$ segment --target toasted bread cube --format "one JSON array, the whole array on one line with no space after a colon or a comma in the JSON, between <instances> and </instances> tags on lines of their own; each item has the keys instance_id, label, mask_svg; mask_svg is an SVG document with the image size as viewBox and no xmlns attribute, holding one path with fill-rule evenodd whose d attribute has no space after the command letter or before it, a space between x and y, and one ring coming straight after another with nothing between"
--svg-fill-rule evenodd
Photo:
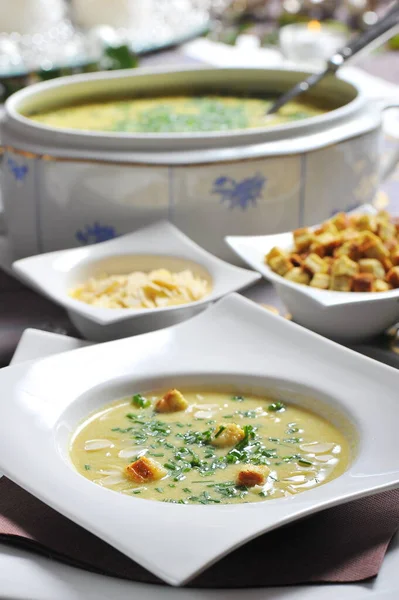
<instances>
[{"instance_id":1,"label":"toasted bread cube","mask_svg":"<svg viewBox=\"0 0 399 600\"><path fill-rule=\"evenodd\" d=\"M346 256L352 260L356 261L359 260L363 253L360 252L358 244L353 240L349 240L344 242L341 246L335 249L334 254L335 257Z\"/></svg>"},{"instance_id":2,"label":"toasted bread cube","mask_svg":"<svg viewBox=\"0 0 399 600\"><path fill-rule=\"evenodd\" d=\"M236 485L240 486L253 487L257 485L264 485L268 476L271 470L266 466L247 465L239 471L236 480Z\"/></svg>"},{"instance_id":3,"label":"toasted bread cube","mask_svg":"<svg viewBox=\"0 0 399 600\"><path fill-rule=\"evenodd\" d=\"M373 287L373 291L378 292L383 292L388 291L392 288L391 287L388 283L381 279L376 279L374 282Z\"/></svg>"},{"instance_id":4,"label":"toasted bread cube","mask_svg":"<svg viewBox=\"0 0 399 600\"><path fill-rule=\"evenodd\" d=\"M341 239L343 242L353 240L359 238L359 231L351 227L349 228L341 231L340 234Z\"/></svg>"},{"instance_id":5,"label":"toasted bread cube","mask_svg":"<svg viewBox=\"0 0 399 600\"><path fill-rule=\"evenodd\" d=\"M375 279L374 275L371 273L357 273L353 278L352 287L352 291L357 292L369 292L373 291L373 286Z\"/></svg>"},{"instance_id":6,"label":"toasted bread cube","mask_svg":"<svg viewBox=\"0 0 399 600\"><path fill-rule=\"evenodd\" d=\"M316 254L322 258L326 256L326 250L325 246L324 246L318 242L314 241L309 248L310 252Z\"/></svg>"},{"instance_id":7,"label":"toasted bread cube","mask_svg":"<svg viewBox=\"0 0 399 600\"><path fill-rule=\"evenodd\" d=\"M356 274L359 270L359 264L352 260L347 256L343 255L335 260L332 266L332 272L333 276L339 276L343 275L352 276Z\"/></svg>"},{"instance_id":8,"label":"toasted bread cube","mask_svg":"<svg viewBox=\"0 0 399 600\"><path fill-rule=\"evenodd\" d=\"M234 423L229 423L224 425L222 424L218 425L213 436L211 440L211 444L216 447L222 448L235 446L239 442L244 439L245 435L244 430L238 425Z\"/></svg>"},{"instance_id":9,"label":"toasted bread cube","mask_svg":"<svg viewBox=\"0 0 399 600\"><path fill-rule=\"evenodd\" d=\"M391 216L388 212L384 210L380 210L377 215L377 221L380 222L387 221L391 221Z\"/></svg>"},{"instance_id":10,"label":"toasted bread cube","mask_svg":"<svg viewBox=\"0 0 399 600\"><path fill-rule=\"evenodd\" d=\"M389 252L382 242L377 236L370 232L365 232L362 237L359 247L360 251L368 258L375 258L383 262L382 258L383 259L389 257Z\"/></svg>"},{"instance_id":11,"label":"toasted bread cube","mask_svg":"<svg viewBox=\"0 0 399 600\"><path fill-rule=\"evenodd\" d=\"M379 260L375 259L361 259L358 264L359 264L360 273L372 273L376 279L383 279L385 276L385 270L382 264Z\"/></svg>"},{"instance_id":12,"label":"toasted bread cube","mask_svg":"<svg viewBox=\"0 0 399 600\"><path fill-rule=\"evenodd\" d=\"M393 266L389 271L386 276L386 280L392 287L393 288L399 288L399 266Z\"/></svg>"},{"instance_id":13,"label":"toasted bread cube","mask_svg":"<svg viewBox=\"0 0 399 600\"><path fill-rule=\"evenodd\" d=\"M392 219L392 223L395 225L397 237L399 234L399 217L393 217Z\"/></svg>"},{"instance_id":14,"label":"toasted bread cube","mask_svg":"<svg viewBox=\"0 0 399 600\"><path fill-rule=\"evenodd\" d=\"M337 291L347 292L351 291L353 277L346 275L332 275L330 282L330 290Z\"/></svg>"},{"instance_id":15,"label":"toasted bread cube","mask_svg":"<svg viewBox=\"0 0 399 600\"><path fill-rule=\"evenodd\" d=\"M281 276L284 276L287 272L293 268L292 262L286 257L277 256L269 260L269 265L272 270Z\"/></svg>"},{"instance_id":16,"label":"toasted bread cube","mask_svg":"<svg viewBox=\"0 0 399 600\"><path fill-rule=\"evenodd\" d=\"M391 251L391 255L390 257L392 262L394 266L398 266L399 264L399 246L397 246Z\"/></svg>"},{"instance_id":17,"label":"toasted bread cube","mask_svg":"<svg viewBox=\"0 0 399 600\"><path fill-rule=\"evenodd\" d=\"M380 261L384 268L386 273L394 266L392 261L390 258L384 257L380 259Z\"/></svg>"},{"instance_id":18,"label":"toasted bread cube","mask_svg":"<svg viewBox=\"0 0 399 600\"><path fill-rule=\"evenodd\" d=\"M336 247L340 246L341 242L339 235L335 235L327 231L319 235L314 237L314 243L323 247L326 255L331 254ZM312 246L310 249L312 250Z\"/></svg>"},{"instance_id":19,"label":"toasted bread cube","mask_svg":"<svg viewBox=\"0 0 399 600\"><path fill-rule=\"evenodd\" d=\"M328 270L328 263L316 253L310 253L304 261L304 268L312 274L319 273L326 273Z\"/></svg>"},{"instance_id":20,"label":"toasted bread cube","mask_svg":"<svg viewBox=\"0 0 399 600\"><path fill-rule=\"evenodd\" d=\"M323 233L328 232L334 235L335 237L338 233L338 229L332 221L325 221L321 226L314 230L314 234L317 236Z\"/></svg>"},{"instance_id":21,"label":"toasted bread cube","mask_svg":"<svg viewBox=\"0 0 399 600\"><path fill-rule=\"evenodd\" d=\"M311 278L309 274L300 267L294 267L294 268L287 272L284 278L288 280L299 284L308 285L310 281Z\"/></svg>"},{"instance_id":22,"label":"toasted bread cube","mask_svg":"<svg viewBox=\"0 0 399 600\"><path fill-rule=\"evenodd\" d=\"M331 219L331 221L339 231L343 231L349 227L349 220L347 216L344 212L341 212L337 214Z\"/></svg>"},{"instance_id":23,"label":"toasted bread cube","mask_svg":"<svg viewBox=\"0 0 399 600\"><path fill-rule=\"evenodd\" d=\"M396 228L394 224L390 222L383 222L378 224L377 231L378 236L385 242L393 238L395 238L396 234Z\"/></svg>"},{"instance_id":24,"label":"toasted bread cube","mask_svg":"<svg viewBox=\"0 0 399 600\"><path fill-rule=\"evenodd\" d=\"M171 389L163 397L156 402L155 407L155 411L161 413L168 413L182 411L186 410L188 406L188 402L184 397L181 392L175 389Z\"/></svg>"},{"instance_id":25,"label":"toasted bread cube","mask_svg":"<svg viewBox=\"0 0 399 600\"><path fill-rule=\"evenodd\" d=\"M309 285L312 287L320 289L329 289L330 283L330 275L326 273L316 273L313 277Z\"/></svg>"},{"instance_id":26,"label":"toasted bread cube","mask_svg":"<svg viewBox=\"0 0 399 600\"><path fill-rule=\"evenodd\" d=\"M294 267L302 267L303 265L303 259L299 254L295 253L294 253L290 255L290 259Z\"/></svg>"},{"instance_id":27,"label":"toasted bread cube","mask_svg":"<svg viewBox=\"0 0 399 600\"><path fill-rule=\"evenodd\" d=\"M127 476L133 481L137 483L142 483L156 481L163 478L168 472L155 460L143 456L127 466L125 470Z\"/></svg>"},{"instance_id":28,"label":"toasted bread cube","mask_svg":"<svg viewBox=\"0 0 399 600\"><path fill-rule=\"evenodd\" d=\"M364 214L365 215L360 215L357 219L355 223L355 227L360 231L365 231L376 232L377 230L377 220L375 216L374 215L370 215Z\"/></svg>"},{"instance_id":29,"label":"toasted bread cube","mask_svg":"<svg viewBox=\"0 0 399 600\"><path fill-rule=\"evenodd\" d=\"M270 260L274 258L280 257L281 258L285 258L287 257L287 253L280 248L275 246L269 252L265 257L265 262L266 264L270 264Z\"/></svg>"},{"instance_id":30,"label":"toasted bread cube","mask_svg":"<svg viewBox=\"0 0 399 600\"><path fill-rule=\"evenodd\" d=\"M293 231L294 242L297 252L301 252L307 250L312 242L313 235L311 231L307 228L302 228Z\"/></svg>"}]
</instances>

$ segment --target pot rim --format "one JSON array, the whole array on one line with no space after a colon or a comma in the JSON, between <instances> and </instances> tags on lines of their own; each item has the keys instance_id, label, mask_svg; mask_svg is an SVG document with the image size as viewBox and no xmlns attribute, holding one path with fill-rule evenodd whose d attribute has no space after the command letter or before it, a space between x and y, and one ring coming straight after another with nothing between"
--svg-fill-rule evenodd
<instances>
[{"instance_id":1,"label":"pot rim","mask_svg":"<svg viewBox=\"0 0 399 600\"><path fill-rule=\"evenodd\" d=\"M192 164L251 159L267 155L278 155L295 154L327 146L342 140L357 136L378 126L381 120L380 111L372 111L361 87L339 78L331 78L330 82L356 94L354 99L328 113L298 122L273 127L223 132L200 132L177 134L139 134L92 132L52 128L35 122L19 113L19 108L24 101L37 97L44 92L76 85L80 93L88 85L111 80L116 81L141 78L145 86L145 79L177 77L182 74L195 80L223 76L236 77L254 81L260 72L277 77L296 79L310 74L296 69L230 68L213 68L201 66L197 67L138 69L132 72L127 71L100 72L87 75L75 75L33 85L12 95L5 104L5 118L3 122L3 135L5 144L21 151L27 151L40 156L69 159L102 160L108 162L132 162L152 164ZM148 82L147 89L152 86Z\"/></svg>"}]
</instances>

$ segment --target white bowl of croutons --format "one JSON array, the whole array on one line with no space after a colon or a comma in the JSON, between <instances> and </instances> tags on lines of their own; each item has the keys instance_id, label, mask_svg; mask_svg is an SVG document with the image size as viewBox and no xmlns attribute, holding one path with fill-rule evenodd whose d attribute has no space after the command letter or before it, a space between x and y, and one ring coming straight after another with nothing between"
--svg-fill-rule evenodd
<instances>
[{"instance_id":1,"label":"white bowl of croutons","mask_svg":"<svg viewBox=\"0 0 399 600\"><path fill-rule=\"evenodd\" d=\"M323 224L276 235L258 236L232 236L225 238L229 246L246 262L271 281L296 322L318 333L344 343L361 341L380 334L399 321L399 223L385 211L379 212L371 205L365 205L350 213L339 213Z\"/></svg>"}]
</instances>

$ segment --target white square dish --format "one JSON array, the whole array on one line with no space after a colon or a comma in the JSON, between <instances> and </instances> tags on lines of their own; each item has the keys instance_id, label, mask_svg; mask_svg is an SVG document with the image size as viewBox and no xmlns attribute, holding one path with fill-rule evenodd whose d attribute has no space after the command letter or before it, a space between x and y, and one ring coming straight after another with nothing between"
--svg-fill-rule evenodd
<instances>
[{"instance_id":1,"label":"white square dish","mask_svg":"<svg viewBox=\"0 0 399 600\"><path fill-rule=\"evenodd\" d=\"M320 334L344 343L363 341L383 332L399 320L399 288L384 292L368 292L362 293L322 290L290 281L274 272L264 261L265 255L275 246L290 251L294 245L292 231L279 234L260 236L228 236L224 240L241 259L272 282L277 292L296 322ZM370 205L363 205L351 213L377 214L376 209Z\"/></svg>"},{"instance_id":2,"label":"white square dish","mask_svg":"<svg viewBox=\"0 0 399 600\"><path fill-rule=\"evenodd\" d=\"M201 311L210 303L229 293L241 290L260 279L260 274L234 266L217 258L200 247L167 221L162 221L127 235L105 242L86 247L48 253L19 260L13 263L13 271L25 282L46 295L67 310L71 320L84 336L93 341L106 341L163 328L173 325L194 315ZM189 304L150 309L114 309L95 307L70 297L68 291L93 276L105 273L127 273L137 270L149 270L163 267L172 271L189 268L196 274L209 279L212 287L210 293L200 300Z\"/></svg>"},{"instance_id":3,"label":"white square dish","mask_svg":"<svg viewBox=\"0 0 399 600\"><path fill-rule=\"evenodd\" d=\"M179 326L146 335L82 349L0 371L0 384L8 402L0 405L0 469L15 482L60 512L106 541L169 583L181 585L236 547L262 533L327 507L399 485L399 468L397 462L397 433L394 425L399 417L397 394L399 375L397 371L354 353L268 312L235 294L223 300L209 310ZM178 505L144 500L119 494L96 485L79 475L70 464L67 450L70 434L85 416L111 399L123 396L127 389L147 389L166 382L180 385L204 380L250 388L260 387L275 397L296 401L337 422L356 443L354 460L342 476L325 485L291 498L242 505Z\"/></svg>"}]
</instances>

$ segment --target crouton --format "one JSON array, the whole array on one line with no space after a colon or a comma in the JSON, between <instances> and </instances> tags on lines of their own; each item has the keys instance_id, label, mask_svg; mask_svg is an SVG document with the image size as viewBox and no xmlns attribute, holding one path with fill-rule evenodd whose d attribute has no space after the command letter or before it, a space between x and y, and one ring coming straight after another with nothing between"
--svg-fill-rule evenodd
<instances>
[{"instance_id":1,"label":"crouton","mask_svg":"<svg viewBox=\"0 0 399 600\"><path fill-rule=\"evenodd\" d=\"M390 257L394 267L399 265L399 245L397 245L391 250Z\"/></svg>"},{"instance_id":2,"label":"crouton","mask_svg":"<svg viewBox=\"0 0 399 600\"><path fill-rule=\"evenodd\" d=\"M128 478L137 483L142 483L156 481L163 478L168 472L155 460L143 456L127 466L125 471Z\"/></svg>"},{"instance_id":3,"label":"crouton","mask_svg":"<svg viewBox=\"0 0 399 600\"><path fill-rule=\"evenodd\" d=\"M355 226L357 230L361 231L365 231L376 232L377 230L377 220L375 216L373 215L364 214L359 216L358 217L355 223Z\"/></svg>"},{"instance_id":4,"label":"crouton","mask_svg":"<svg viewBox=\"0 0 399 600\"><path fill-rule=\"evenodd\" d=\"M270 260L274 258L280 257L281 258L287 258L287 253L285 252L281 249L277 247L273 247L265 257L265 262L266 264L270 264Z\"/></svg>"},{"instance_id":5,"label":"crouton","mask_svg":"<svg viewBox=\"0 0 399 600\"><path fill-rule=\"evenodd\" d=\"M313 235L311 231L307 228L302 228L293 231L294 242L297 252L301 252L307 250L312 242Z\"/></svg>"},{"instance_id":6,"label":"crouton","mask_svg":"<svg viewBox=\"0 0 399 600\"><path fill-rule=\"evenodd\" d=\"M394 224L390 222L383 222L378 224L377 231L378 236L385 242L395 237L396 235L396 228Z\"/></svg>"},{"instance_id":7,"label":"crouton","mask_svg":"<svg viewBox=\"0 0 399 600\"><path fill-rule=\"evenodd\" d=\"M372 273L359 273L354 275L352 285L352 291L357 292L369 292L373 291L373 285L375 278Z\"/></svg>"},{"instance_id":8,"label":"crouton","mask_svg":"<svg viewBox=\"0 0 399 600\"><path fill-rule=\"evenodd\" d=\"M314 235L318 236L323 233L329 232L335 236L338 234L338 230L334 223L331 221L325 221L321 226L314 230Z\"/></svg>"},{"instance_id":9,"label":"crouton","mask_svg":"<svg viewBox=\"0 0 399 600\"><path fill-rule=\"evenodd\" d=\"M188 402L184 397L181 392L175 389L171 389L163 397L156 402L155 407L155 411L161 413L168 413L182 411L186 410L188 406Z\"/></svg>"},{"instance_id":10,"label":"crouton","mask_svg":"<svg viewBox=\"0 0 399 600\"><path fill-rule=\"evenodd\" d=\"M211 445L221 448L230 447L235 445L239 442L244 439L245 435L244 430L238 425L234 423L229 423L225 425L221 424L216 427L215 432L211 440Z\"/></svg>"},{"instance_id":11,"label":"crouton","mask_svg":"<svg viewBox=\"0 0 399 600\"><path fill-rule=\"evenodd\" d=\"M337 291L347 292L351 291L352 285L352 277L347 275L332 275L330 282L330 290Z\"/></svg>"},{"instance_id":12,"label":"crouton","mask_svg":"<svg viewBox=\"0 0 399 600\"><path fill-rule=\"evenodd\" d=\"M386 281L394 288L399 288L399 266L393 266L389 271L386 276Z\"/></svg>"},{"instance_id":13,"label":"crouton","mask_svg":"<svg viewBox=\"0 0 399 600\"><path fill-rule=\"evenodd\" d=\"M360 273L372 273L376 279L384 279L385 275L385 270L382 264L379 260L375 259L361 259L358 264L359 264Z\"/></svg>"},{"instance_id":14,"label":"crouton","mask_svg":"<svg viewBox=\"0 0 399 600\"><path fill-rule=\"evenodd\" d=\"M248 465L241 469L238 474L236 480L236 484L239 486L253 487L257 485L264 485L269 474L271 470L266 466L262 466Z\"/></svg>"},{"instance_id":15,"label":"crouton","mask_svg":"<svg viewBox=\"0 0 399 600\"><path fill-rule=\"evenodd\" d=\"M352 260L347 256L343 255L335 260L335 261L332 265L332 276L341 276L343 275L348 276L352 276L356 274L359 270L359 264Z\"/></svg>"},{"instance_id":16,"label":"crouton","mask_svg":"<svg viewBox=\"0 0 399 600\"><path fill-rule=\"evenodd\" d=\"M335 235L327 231L317 236L315 236L314 241L315 249L319 246L324 247L324 253L327 255L331 254L336 247L340 246L341 242L339 235ZM313 243L310 249L312 251ZM315 252L318 254L320 252Z\"/></svg>"},{"instance_id":17,"label":"crouton","mask_svg":"<svg viewBox=\"0 0 399 600\"><path fill-rule=\"evenodd\" d=\"M334 250L334 256L337 257L344 256L348 256L352 260L356 261L360 259L362 255L360 251L359 246L354 240L348 240L350 241L345 241L342 245Z\"/></svg>"},{"instance_id":18,"label":"crouton","mask_svg":"<svg viewBox=\"0 0 399 600\"><path fill-rule=\"evenodd\" d=\"M329 264L325 260L315 253L310 253L304 261L304 266L305 270L309 272L313 275L316 273L327 273Z\"/></svg>"},{"instance_id":19,"label":"crouton","mask_svg":"<svg viewBox=\"0 0 399 600\"><path fill-rule=\"evenodd\" d=\"M281 276L284 276L287 272L293 268L292 262L285 256L277 256L269 260L269 265L272 270Z\"/></svg>"},{"instance_id":20,"label":"crouton","mask_svg":"<svg viewBox=\"0 0 399 600\"><path fill-rule=\"evenodd\" d=\"M311 276L300 267L294 267L294 268L287 272L284 277L286 279L296 283L305 285L309 284L311 277Z\"/></svg>"},{"instance_id":21,"label":"crouton","mask_svg":"<svg viewBox=\"0 0 399 600\"><path fill-rule=\"evenodd\" d=\"M330 283L330 275L326 273L316 273L313 277L310 283L310 286L315 288L322 289L329 289Z\"/></svg>"},{"instance_id":22,"label":"crouton","mask_svg":"<svg viewBox=\"0 0 399 600\"><path fill-rule=\"evenodd\" d=\"M385 247L381 240L377 236L372 233L367 231L363 235L360 242L359 248L362 253L365 257L370 258L376 258L382 262L382 259L389 257L389 251Z\"/></svg>"},{"instance_id":23,"label":"crouton","mask_svg":"<svg viewBox=\"0 0 399 600\"><path fill-rule=\"evenodd\" d=\"M372 291L377 292L382 292L389 291L391 288L390 284L381 279L376 279L374 282Z\"/></svg>"},{"instance_id":24,"label":"crouton","mask_svg":"<svg viewBox=\"0 0 399 600\"><path fill-rule=\"evenodd\" d=\"M344 212L341 212L337 214L330 220L340 232L341 231L347 229L349 225L349 220L347 216Z\"/></svg>"},{"instance_id":25,"label":"crouton","mask_svg":"<svg viewBox=\"0 0 399 600\"><path fill-rule=\"evenodd\" d=\"M303 259L299 254L295 253L293 253L290 257L290 259L294 267L302 267L303 265Z\"/></svg>"}]
</instances>

